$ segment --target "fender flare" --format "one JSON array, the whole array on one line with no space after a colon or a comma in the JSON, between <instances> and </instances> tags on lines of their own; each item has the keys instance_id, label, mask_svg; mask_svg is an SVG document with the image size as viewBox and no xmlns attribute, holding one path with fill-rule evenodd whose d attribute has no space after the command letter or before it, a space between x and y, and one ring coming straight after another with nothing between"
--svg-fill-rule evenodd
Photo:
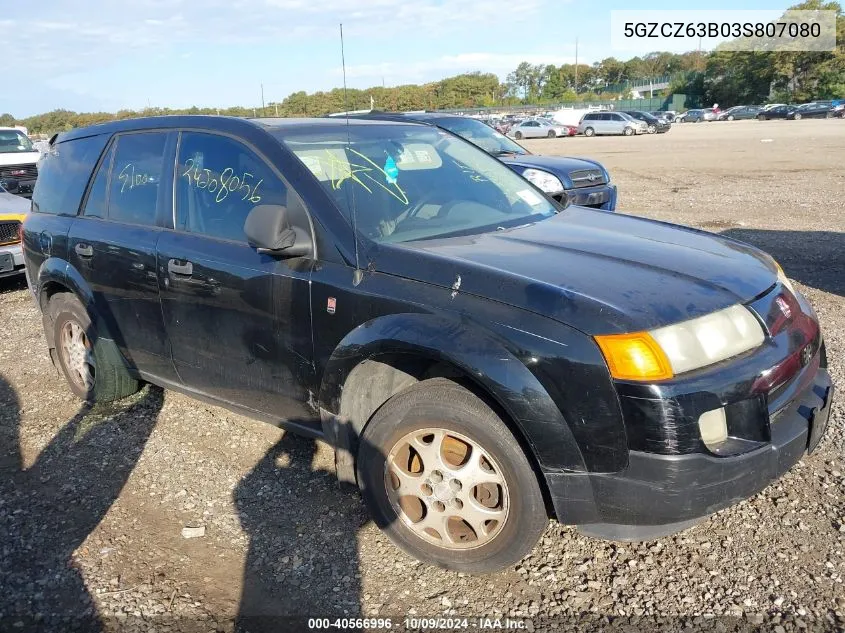
<instances>
[{"instance_id":1,"label":"fender flare","mask_svg":"<svg viewBox=\"0 0 845 633\"><path fill-rule=\"evenodd\" d=\"M581 451L567 422L551 397L539 381L508 346L506 339L467 321L426 314L401 313L379 317L356 327L337 345L325 367L319 398L325 421L326 414L351 432L353 441L359 436L368 420L346 420L342 414L343 386L354 369L363 361L390 354L406 354L449 364L468 377L506 413L541 468L548 468L582 472L586 469ZM341 430L326 434L330 442L353 453L356 446L345 445Z\"/></svg>"}]
</instances>

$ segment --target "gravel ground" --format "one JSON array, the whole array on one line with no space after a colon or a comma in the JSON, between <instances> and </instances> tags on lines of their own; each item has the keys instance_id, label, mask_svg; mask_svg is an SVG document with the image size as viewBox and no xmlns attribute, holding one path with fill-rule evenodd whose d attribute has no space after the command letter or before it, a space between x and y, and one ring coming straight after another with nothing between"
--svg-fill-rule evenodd
<instances>
[{"instance_id":1,"label":"gravel ground","mask_svg":"<svg viewBox=\"0 0 845 633\"><path fill-rule=\"evenodd\" d=\"M329 447L150 386L133 398L107 407L80 408L46 357L40 319L22 284L0 279L0 336L8 343L0 349L0 630L164 630L233 631L240 612L244 630L292 630L294 624L256 616L480 616L517 618L530 630L764 630L768 631L841 630L845 627L845 519L842 403L835 404L828 433L819 450L761 493L679 535L637 545L595 541L553 521L535 550L517 566L495 575L473 577L424 566L395 549L370 521L357 496L339 488L332 478ZM845 201L845 121L686 123L659 137L538 140L525 144L538 153L592 156L604 162L620 187L620 210L721 232L749 241L772 252L815 305L823 324L834 380L842 386L845 345Z\"/></svg>"}]
</instances>

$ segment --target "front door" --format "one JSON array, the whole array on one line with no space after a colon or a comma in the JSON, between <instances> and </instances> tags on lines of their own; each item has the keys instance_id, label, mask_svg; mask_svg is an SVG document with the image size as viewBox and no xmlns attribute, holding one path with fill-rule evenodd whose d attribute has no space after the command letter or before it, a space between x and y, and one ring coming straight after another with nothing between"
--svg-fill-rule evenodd
<instances>
[{"instance_id":1,"label":"front door","mask_svg":"<svg viewBox=\"0 0 845 633\"><path fill-rule=\"evenodd\" d=\"M163 313L176 371L184 385L195 391L273 416L281 423L286 421L309 425L318 423L309 389L313 375L310 302L310 273L313 261L305 258L282 259L259 253L247 243L243 229L246 216L256 205L302 205L297 196L255 151L233 138L206 133L182 132L175 185L177 230L161 236L157 248Z\"/></svg>"},{"instance_id":2,"label":"front door","mask_svg":"<svg viewBox=\"0 0 845 633\"><path fill-rule=\"evenodd\" d=\"M129 364L139 370L168 380L175 377L160 307L158 280L156 269L156 244L163 231L171 208L172 179L166 165L172 165L176 134L164 132L143 132L117 135L102 159L80 215L71 226L68 235L68 259L73 269L77 270L92 291L97 314L105 327L99 334L114 339Z\"/></svg>"}]
</instances>

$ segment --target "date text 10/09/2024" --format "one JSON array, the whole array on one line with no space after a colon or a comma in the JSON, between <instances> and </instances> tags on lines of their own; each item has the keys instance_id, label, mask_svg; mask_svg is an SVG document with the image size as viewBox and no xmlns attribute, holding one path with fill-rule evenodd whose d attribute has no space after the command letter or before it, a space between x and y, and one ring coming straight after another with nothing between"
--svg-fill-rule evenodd
<instances>
[{"instance_id":1,"label":"date text 10/09/2024","mask_svg":"<svg viewBox=\"0 0 845 633\"><path fill-rule=\"evenodd\" d=\"M372 630L388 630L392 629L410 631L467 630L533 630L528 620L507 618L482 617L472 618L448 617L407 617L402 619L382 618L309 618L307 624L309 630L357 630L361 629Z\"/></svg>"}]
</instances>

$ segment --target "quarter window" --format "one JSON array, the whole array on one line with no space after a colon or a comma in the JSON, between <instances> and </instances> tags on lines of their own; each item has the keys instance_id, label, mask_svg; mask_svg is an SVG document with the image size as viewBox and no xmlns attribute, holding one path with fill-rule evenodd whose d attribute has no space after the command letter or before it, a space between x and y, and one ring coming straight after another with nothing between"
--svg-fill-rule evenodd
<instances>
[{"instance_id":1,"label":"quarter window","mask_svg":"<svg viewBox=\"0 0 845 633\"><path fill-rule=\"evenodd\" d=\"M89 217L103 218L107 217L107 189L109 172L114 154L114 147L113 144L106 156L103 158L91 187L83 212L84 216Z\"/></svg>"},{"instance_id":2,"label":"quarter window","mask_svg":"<svg viewBox=\"0 0 845 633\"><path fill-rule=\"evenodd\" d=\"M133 224L156 225L157 207L162 176L164 172L164 156L167 136L164 132L123 134L117 140L108 192L108 216L110 220Z\"/></svg>"},{"instance_id":3,"label":"quarter window","mask_svg":"<svg viewBox=\"0 0 845 633\"><path fill-rule=\"evenodd\" d=\"M244 223L251 210L259 205L276 205L287 206L287 188L266 163L242 143L227 137L203 133L183 132L180 144L177 179L177 226L183 230L222 239L246 242Z\"/></svg>"}]
</instances>

